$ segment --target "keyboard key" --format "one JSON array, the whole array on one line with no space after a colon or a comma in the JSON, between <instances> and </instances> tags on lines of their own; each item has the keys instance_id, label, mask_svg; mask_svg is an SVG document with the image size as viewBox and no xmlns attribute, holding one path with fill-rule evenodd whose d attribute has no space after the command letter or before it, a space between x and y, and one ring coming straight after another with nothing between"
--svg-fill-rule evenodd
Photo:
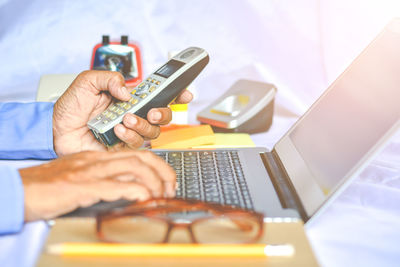
<instances>
[{"instance_id":1,"label":"keyboard key","mask_svg":"<svg viewBox=\"0 0 400 267\"><path fill-rule=\"evenodd\" d=\"M176 193L176 198L186 198L195 199L241 207L248 209L252 209L253 207L250 195L240 162L239 156L236 151L187 151L183 152L156 152L157 155L166 160L174 169L177 175L177 181L178 185Z\"/></svg>"}]
</instances>

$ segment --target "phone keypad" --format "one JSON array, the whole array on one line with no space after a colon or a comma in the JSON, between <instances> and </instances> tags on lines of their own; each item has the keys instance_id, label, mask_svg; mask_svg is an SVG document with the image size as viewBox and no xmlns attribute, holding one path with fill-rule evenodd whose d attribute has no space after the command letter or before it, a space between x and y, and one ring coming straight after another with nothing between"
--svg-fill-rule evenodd
<instances>
[{"instance_id":1,"label":"phone keypad","mask_svg":"<svg viewBox=\"0 0 400 267\"><path fill-rule=\"evenodd\" d=\"M132 107L129 103L125 102L123 106L124 109L127 110L128 110Z\"/></svg>"},{"instance_id":2,"label":"phone keypad","mask_svg":"<svg viewBox=\"0 0 400 267\"><path fill-rule=\"evenodd\" d=\"M100 122L101 121L104 125L116 119L125 113L138 103L156 90L161 83L162 82L152 77L150 77L145 80L137 86L137 87L130 92L132 96L130 100L126 102L119 102L112 105L99 116L95 119Z\"/></svg>"},{"instance_id":3,"label":"phone keypad","mask_svg":"<svg viewBox=\"0 0 400 267\"><path fill-rule=\"evenodd\" d=\"M133 105L137 104L139 100L135 98L132 97L129 101L129 103L131 103Z\"/></svg>"}]
</instances>

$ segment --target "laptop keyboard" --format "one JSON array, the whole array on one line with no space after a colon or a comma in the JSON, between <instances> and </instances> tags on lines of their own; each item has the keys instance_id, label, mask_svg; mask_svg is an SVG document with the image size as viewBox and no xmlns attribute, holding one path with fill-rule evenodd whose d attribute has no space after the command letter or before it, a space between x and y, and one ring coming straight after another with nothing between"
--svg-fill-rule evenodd
<instances>
[{"instance_id":1,"label":"laptop keyboard","mask_svg":"<svg viewBox=\"0 0 400 267\"><path fill-rule=\"evenodd\" d=\"M169 163L176 171L178 187L176 193L176 198L182 198L193 199L241 207L247 209L253 209L253 205L240 162L237 151L191 151L179 152L155 151L153 152Z\"/></svg>"}]
</instances>

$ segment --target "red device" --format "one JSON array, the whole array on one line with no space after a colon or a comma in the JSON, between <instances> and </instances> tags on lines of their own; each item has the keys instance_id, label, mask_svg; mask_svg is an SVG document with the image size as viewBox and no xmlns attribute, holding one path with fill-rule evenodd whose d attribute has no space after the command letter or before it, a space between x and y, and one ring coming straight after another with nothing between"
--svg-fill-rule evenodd
<instances>
[{"instance_id":1,"label":"red device","mask_svg":"<svg viewBox=\"0 0 400 267\"><path fill-rule=\"evenodd\" d=\"M142 68L141 57L139 47L135 44L128 42L128 36L123 35L120 42L110 42L110 39L108 35L103 35L102 42L96 45L93 50L90 69L95 70L101 70L118 71L123 75L127 86L133 87L140 83L142 79Z\"/></svg>"}]
</instances>

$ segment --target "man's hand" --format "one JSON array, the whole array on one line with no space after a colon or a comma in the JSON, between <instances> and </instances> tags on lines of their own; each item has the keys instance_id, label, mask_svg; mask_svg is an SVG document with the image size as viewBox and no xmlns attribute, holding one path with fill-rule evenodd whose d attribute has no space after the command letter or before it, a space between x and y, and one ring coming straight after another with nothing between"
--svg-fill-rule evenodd
<instances>
[{"instance_id":1,"label":"man's hand","mask_svg":"<svg viewBox=\"0 0 400 267\"><path fill-rule=\"evenodd\" d=\"M102 71L85 71L80 74L55 104L53 114L53 127L54 149L58 156L89 150L101 151L108 149L97 141L86 125L88 121L106 109L112 103L113 98L123 101L128 101L130 98L129 90L125 88L125 83L122 75L118 72ZM114 130L116 134L123 142L114 146L111 150L118 150L126 146L132 148L136 148L140 147L145 139L153 139L159 136L160 130L158 125L168 124L172 117L170 108L155 108L149 111L146 120L132 114L126 114L122 123L115 126ZM188 91L184 91L176 100L177 103L187 103L191 101L193 95Z\"/></svg>"},{"instance_id":2,"label":"man's hand","mask_svg":"<svg viewBox=\"0 0 400 267\"><path fill-rule=\"evenodd\" d=\"M164 196L171 197L175 196L175 186L176 178L174 170L160 158L148 151L131 151L126 150L119 152L83 152L60 158L45 164L18 170L23 181L25 200L25 221L29 221L52 218L74 210L79 207L89 206L102 200L107 201L113 201L123 198L129 200L144 200L150 197L160 197Z\"/></svg>"}]
</instances>

